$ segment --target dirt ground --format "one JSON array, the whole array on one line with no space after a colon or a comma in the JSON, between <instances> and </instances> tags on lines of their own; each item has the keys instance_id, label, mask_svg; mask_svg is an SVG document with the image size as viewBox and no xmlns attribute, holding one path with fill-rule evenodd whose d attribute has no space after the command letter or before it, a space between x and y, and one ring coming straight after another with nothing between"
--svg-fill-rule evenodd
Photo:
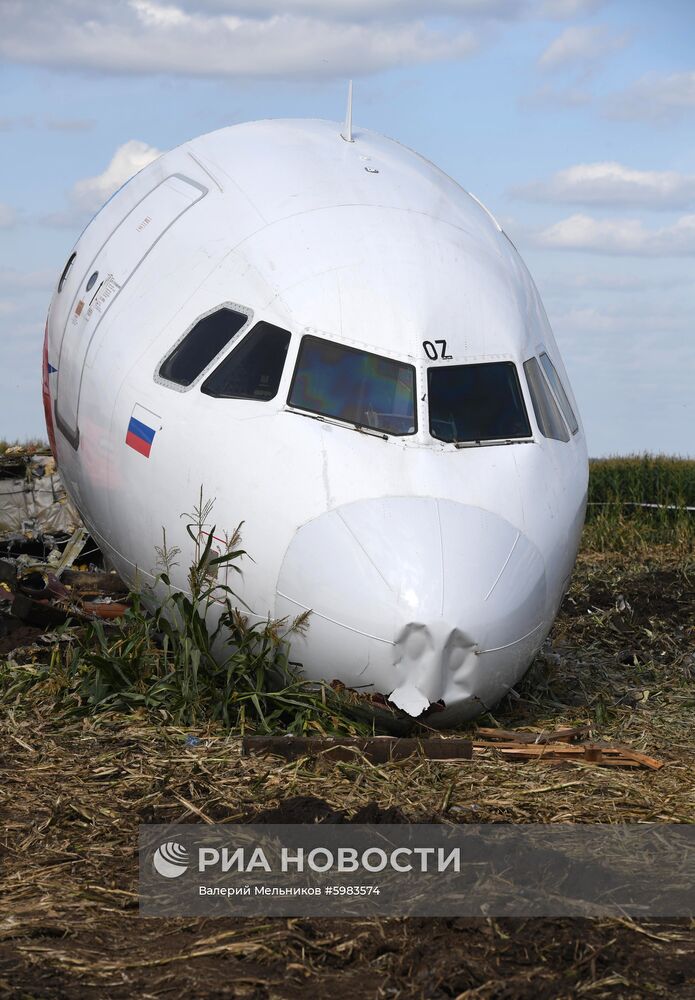
<instances>
[{"instance_id":1,"label":"dirt ground","mask_svg":"<svg viewBox=\"0 0 695 1000\"><path fill-rule=\"evenodd\" d=\"M40 629L33 626L23 624L19 621L8 616L0 619L0 657L5 657L18 647L30 644L37 640L42 633Z\"/></svg>"},{"instance_id":2,"label":"dirt ground","mask_svg":"<svg viewBox=\"0 0 695 1000\"><path fill-rule=\"evenodd\" d=\"M548 646L519 689L484 721L504 727L547 728L592 723L595 735L648 753L666 762L660 771L605 769L586 765L513 764L492 753L472 762L408 760L383 765L241 757L238 742L216 731L195 730L200 743L189 747L184 731L135 716L61 720L40 700L4 705L0 727L0 995L15 998L227 997L272 998L442 998L695 998L695 937L689 921L450 919L143 919L137 913L137 826L149 822L346 822L693 822L695 818L695 566L665 550L644 559L584 555ZM24 643L35 638L19 630L0 639L16 663L31 661L32 648L11 652L13 638Z\"/></svg>"}]
</instances>

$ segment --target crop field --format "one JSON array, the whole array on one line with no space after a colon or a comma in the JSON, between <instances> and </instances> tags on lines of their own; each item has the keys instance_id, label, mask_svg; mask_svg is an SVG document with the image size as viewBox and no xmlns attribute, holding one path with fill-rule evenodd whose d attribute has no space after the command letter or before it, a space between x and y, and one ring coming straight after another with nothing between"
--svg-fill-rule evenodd
<instances>
[{"instance_id":1,"label":"crop field","mask_svg":"<svg viewBox=\"0 0 695 1000\"><path fill-rule=\"evenodd\" d=\"M638 549L645 552L651 545L667 543L686 549L692 544L695 521L695 461L661 456L643 455L630 457L593 460L590 465L586 544L592 548L606 551Z\"/></svg>"},{"instance_id":2,"label":"crop field","mask_svg":"<svg viewBox=\"0 0 695 1000\"><path fill-rule=\"evenodd\" d=\"M19 998L246 997L256 1000L338 997L515 1000L577 998L691 998L695 945L693 922L619 919L437 919L141 918L137 910L137 832L139 823L184 822L694 823L695 808L695 513L682 509L695 504L695 462L648 457L593 462L589 513L576 573L548 641L517 690L461 734L475 735L478 725L534 733L589 726L594 737L662 760L660 770L510 760L491 748L469 761L435 761L417 757L376 765L358 754L349 762L309 756L292 761L240 754L240 731L365 732L365 715L345 694L326 687L316 695L288 674L265 670L278 647L273 630L253 635L239 621L237 638L249 655L238 664L239 696L226 716L217 711L215 667L195 692L162 669L162 642L137 607L122 624L69 625L47 635L30 626L0 629L0 810L2 815L0 945L0 995ZM188 623L205 665L206 646L190 607ZM167 654L182 665L186 655L173 636ZM271 696L258 698L270 678Z\"/></svg>"},{"instance_id":3,"label":"crop field","mask_svg":"<svg viewBox=\"0 0 695 1000\"><path fill-rule=\"evenodd\" d=\"M629 457L600 459L591 461L590 495L589 500L591 504L611 502L618 504L622 503L695 506L695 461L661 456L643 455Z\"/></svg>"}]
</instances>

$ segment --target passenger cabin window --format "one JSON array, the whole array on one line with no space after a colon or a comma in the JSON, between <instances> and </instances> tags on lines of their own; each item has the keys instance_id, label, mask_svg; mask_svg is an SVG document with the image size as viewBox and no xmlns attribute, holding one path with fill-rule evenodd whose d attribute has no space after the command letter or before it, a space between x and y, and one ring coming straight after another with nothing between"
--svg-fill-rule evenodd
<instances>
[{"instance_id":1,"label":"passenger cabin window","mask_svg":"<svg viewBox=\"0 0 695 1000\"><path fill-rule=\"evenodd\" d=\"M266 401L274 398L277 393L291 336L288 331L265 322L258 322L238 345L221 363L203 383L202 392L215 397L251 399Z\"/></svg>"},{"instance_id":2,"label":"passenger cabin window","mask_svg":"<svg viewBox=\"0 0 695 1000\"><path fill-rule=\"evenodd\" d=\"M573 435L578 431L578 422L572 408L561 381L553 364L549 357L546 353L540 353L540 361L547 378L559 404L570 430Z\"/></svg>"},{"instance_id":3,"label":"passenger cabin window","mask_svg":"<svg viewBox=\"0 0 695 1000\"><path fill-rule=\"evenodd\" d=\"M524 363L524 367L537 423L542 434L547 438L568 442L570 436L554 398L541 372L537 359L533 357Z\"/></svg>"},{"instance_id":4,"label":"passenger cabin window","mask_svg":"<svg viewBox=\"0 0 695 1000\"><path fill-rule=\"evenodd\" d=\"M428 369L428 386L430 434L443 442L470 443L523 439L532 436L515 365L511 362L487 363L433 367Z\"/></svg>"},{"instance_id":5,"label":"passenger cabin window","mask_svg":"<svg viewBox=\"0 0 695 1000\"><path fill-rule=\"evenodd\" d=\"M288 401L289 405L320 415L347 422L355 426L373 429L392 435L408 435L416 432L415 397L415 370L412 366L357 349L306 335L302 341Z\"/></svg>"},{"instance_id":6,"label":"passenger cabin window","mask_svg":"<svg viewBox=\"0 0 695 1000\"><path fill-rule=\"evenodd\" d=\"M176 346L159 368L159 377L182 386L189 386L227 345L245 324L249 318L247 314L223 307L200 319Z\"/></svg>"}]
</instances>

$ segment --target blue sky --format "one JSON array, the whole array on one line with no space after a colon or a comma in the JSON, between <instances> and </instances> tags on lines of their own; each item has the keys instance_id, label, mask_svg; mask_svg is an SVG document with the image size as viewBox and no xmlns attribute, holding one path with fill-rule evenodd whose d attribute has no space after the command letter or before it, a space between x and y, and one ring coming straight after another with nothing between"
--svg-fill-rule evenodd
<instances>
[{"instance_id":1,"label":"blue sky","mask_svg":"<svg viewBox=\"0 0 695 1000\"><path fill-rule=\"evenodd\" d=\"M517 245L538 284L579 402L592 456L650 450L695 456L695 143L695 4L682 0L452 0L174 0L120 0L96 5L86 0L4 0L0 11L0 437L21 438L44 434L40 394L41 340L51 290L74 241L90 216L128 176L154 156L200 133L250 119L291 116L342 119L348 77L355 78L355 122L399 139L434 161L489 207Z\"/></svg>"}]
</instances>

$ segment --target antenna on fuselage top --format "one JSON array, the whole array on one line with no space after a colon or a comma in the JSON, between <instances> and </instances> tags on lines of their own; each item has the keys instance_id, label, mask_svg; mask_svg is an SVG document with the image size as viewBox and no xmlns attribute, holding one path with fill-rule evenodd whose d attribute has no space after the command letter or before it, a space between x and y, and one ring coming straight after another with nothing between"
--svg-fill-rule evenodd
<instances>
[{"instance_id":1,"label":"antenna on fuselage top","mask_svg":"<svg viewBox=\"0 0 695 1000\"><path fill-rule=\"evenodd\" d=\"M354 142L354 139L352 133L352 108L353 86L352 80L350 80L348 87L348 96L345 120L343 130L340 134L345 141Z\"/></svg>"}]
</instances>

